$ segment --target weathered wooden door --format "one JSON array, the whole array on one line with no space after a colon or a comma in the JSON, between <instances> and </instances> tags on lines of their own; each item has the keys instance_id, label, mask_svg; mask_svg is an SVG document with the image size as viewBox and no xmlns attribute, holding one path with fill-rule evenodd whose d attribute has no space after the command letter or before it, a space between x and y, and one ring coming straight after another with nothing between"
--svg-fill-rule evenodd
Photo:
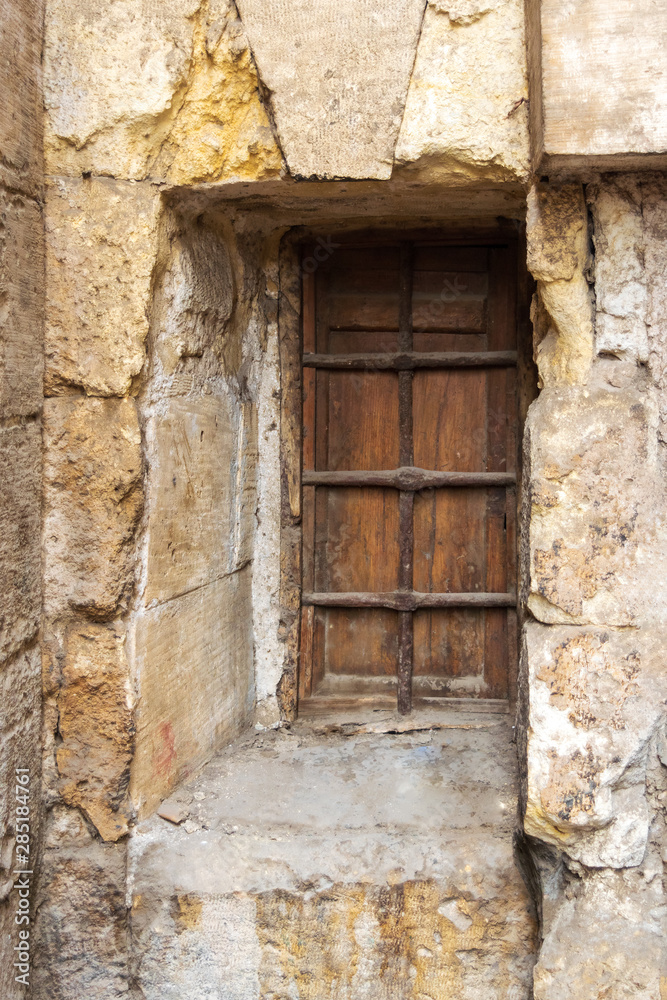
<instances>
[{"instance_id":1,"label":"weathered wooden door","mask_svg":"<svg viewBox=\"0 0 667 1000\"><path fill-rule=\"evenodd\" d=\"M516 251L511 241L449 243L399 239L391 243L343 244L303 280L303 571L299 698L314 705L370 698L379 704L397 703L403 713L426 698L507 699L515 622L517 424Z\"/></svg>"}]
</instances>

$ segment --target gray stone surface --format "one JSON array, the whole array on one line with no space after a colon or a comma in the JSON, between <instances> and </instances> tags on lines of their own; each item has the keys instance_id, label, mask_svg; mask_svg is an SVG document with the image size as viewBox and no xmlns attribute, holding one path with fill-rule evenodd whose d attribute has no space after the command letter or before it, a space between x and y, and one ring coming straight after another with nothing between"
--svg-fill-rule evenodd
<instances>
[{"instance_id":1,"label":"gray stone surface","mask_svg":"<svg viewBox=\"0 0 667 1000\"><path fill-rule=\"evenodd\" d=\"M535 943L535 925L530 900L516 863L512 843L516 807L515 752L510 725L501 718L458 715L450 720L451 728L400 734L318 735L306 726L242 738L181 789L190 814L178 827L157 816L137 826L130 843L130 896L132 903L132 959L137 982L147 1000L186 996L249 1000L267 996L367 1000L455 996L469 1000L497 997L529 998Z\"/></svg>"},{"instance_id":2,"label":"gray stone surface","mask_svg":"<svg viewBox=\"0 0 667 1000\"><path fill-rule=\"evenodd\" d=\"M664 78L664 55L667 44L667 3L663 0L586 0L582 3L564 3L560 0L534 0L534 19L540 19L541 49L538 58L542 98L543 120L534 137L536 147L543 155L543 167L570 169L591 166L636 168L658 156L657 167L667 162L667 91ZM535 89L532 97L537 104L540 94Z\"/></svg>"},{"instance_id":3,"label":"gray stone surface","mask_svg":"<svg viewBox=\"0 0 667 1000\"><path fill-rule=\"evenodd\" d=\"M395 142L399 131L426 0L320 0L315 8L310 0L239 0L238 7L259 71L260 79L270 93L278 136L290 172L296 177L387 179L391 174Z\"/></svg>"}]
</instances>

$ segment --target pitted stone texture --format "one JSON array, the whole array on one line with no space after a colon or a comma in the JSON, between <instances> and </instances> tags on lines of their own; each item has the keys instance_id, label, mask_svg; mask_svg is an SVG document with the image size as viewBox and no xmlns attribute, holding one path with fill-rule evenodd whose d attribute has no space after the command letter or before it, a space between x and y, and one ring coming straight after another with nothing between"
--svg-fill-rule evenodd
<instances>
[{"instance_id":1,"label":"pitted stone texture","mask_svg":"<svg viewBox=\"0 0 667 1000\"><path fill-rule=\"evenodd\" d=\"M116 841L126 834L131 813L127 796L134 732L128 667L124 649L125 637L123 628L90 625L71 629L68 634L61 688L58 697L59 731L62 741L58 746L56 755L62 798L68 805L80 807L99 832L103 840Z\"/></svg>"},{"instance_id":2,"label":"pitted stone texture","mask_svg":"<svg viewBox=\"0 0 667 1000\"><path fill-rule=\"evenodd\" d=\"M526 629L526 655L530 673L529 684L528 775L525 832L564 850L572 858L592 868L623 868L641 865L647 848L651 818L646 794L649 743L666 720L667 680L664 670L664 651L667 629L657 625L636 632L564 627L550 628L534 623Z\"/></svg>"},{"instance_id":3,"label":"pitted stone texture","mask_svg":"<svg viewBox=\"0 0 667 1000\"><path fill-rule=\"evenodd\" d=\"M667 154L667 97L662 70L667 38L667 19L663 0L590 0L576 5L558 0L543 0L533 5L541 24L540 67L543 117L540 132L534 136L536 147L546 154L546 166L584 167L599 163L610 169L617 167L632 169L633 157Z\"/></svg>"},{"instance_id":4,"label":"pitted stone texture","mask_svg":"<svg viewBox=\"0 0 667 1000\"><path fill-rule=\"evenodd\" d=\"M0 111L0 182L10 188L34 196L42 189L42 119L43 111L41 87L42 78L41 69L42 32L44 14L44 0L2 0L0 7L0 21L3 30L0 39L0 91L3 95Z\"/></svg>"},{"instance_id":5,"label":"pitted stone texture","mask_svg":"<svg viewBox=\"0 0 667 1000\"><path fill-rule=\"evenodd\" d=\"M247 722L253 707L253 657L251 579L250 566L237 572L138 614L134 638L136 681L138 690L136 751L132 767L131 794L140 815L146 816L166 797L176 784L240 731Z\"/></svg>"},{"instance_id":6,"label":"pitted stone texture","mask_svg":"<svg viewBox=\"0 0 667 1000\"><path fill-rule=\"evenodd\" d=\"M79 811L56 806L48 816L39 889L39 912L35 930L35 953L31 981L35 1000L71 1000L82 997L92 1000L123 998L129 995L127 943L127 910L125 902L126 870L126 847L124 841L119 844L103 843L92 837Z\"/></svg>"},{"instance_id":7,"label":"pitted stone texture","mask_svg":"<svg viewBox=\"0 0 667 1000\"><path fill-rule=\"evenodd\" d=\"M144 364L152 277L157 258L160 199L155 187L106 179L53 180L49 185L46 210L47 264L46 394L55 395L73 385L94 396L125 395Z\"/></svg>"},{"instance_id":8,"label":"pitted stone texture","mask_svg":"<svg viewBox=\"0 0 667 1000\"><path fill-rule=\"evenodd\" d=\"M650 368L658 391L660 418L660 436L663 443L667 443L667 295L665 291L665 275L667 271L667 180L664 175L651 175L642 185L642 211L645 228L644 259L646 270L647 302L647 325Z\"/></svg>"},{"instance_id":9,"label":"pitted stone texture","mask_svg":"<svg viewBox=\"0 0 667 1000\"><path fill-rule=\"evenodd\" d=\"M13 964L16 960L14 946L18 944L18 927L15 920L19 898L14 885L17 879L15 872L19 860L15 838L20 820L16 815L16 768L26 768L29 775L28 800L30 809L31 857L33 861L40 840L41 818L41 796L40 785L41 757L40 656L39 649L37 645L22 651L0 665L0 783L0 947L3 955L0 970L0 994L4 1000L22 1000L26 994L25 986L15 981L16 970ZM31 914L35 912L34 894L31 903ZM34 865L23 865L34 871Z\"/></svg>"},{"instance_id":10,"label":"pitted stone texture","mask_svg":"<svg viewBox=\"0 0 667 1000\"><path fill-rule=\"evenodd\" d=\"M533 304L532 316L535 338L535 355L542 386L583 383L588 376L593 355L593 311L591 295L585 274L588 263L588 236L587 215L583 189L580 185L553 186L535 185L529 190L527 228L528 252L528 267L538 283L538 291Z\"/></svg>"},{"instance_id":11,"label":"pitted stone texture","mask_svg":"<svg viewBox=\"0 0 667 1000\"><path fill-rule=\"evenodd\" d=\"M260 179L279 174L282 162L265 109L259 98L257 77L243 29L231 0L174 0L148 5L126 0L102 7L91 0L49 0L45 52L46 150L47 173L75 176L88 172L138 180L150 178L181 183L227 179Z\"/></svg>"},{"instance_id":12,"label":"pitted stone texture","mask_svg":"<svg viewBox=\"0 0 667 1000\"><path fill-rule=\"evenodd\" d=\"M393 735L315 737L304 728L246 738L219 757L185 787L192 796L189 821L177 828L156 817L138 826L131 839L132 957L138 984L147 1000L216 996L252 1000L260 996L385 1000L504 997L526 1000L530 996L536 927L529 897L515 863L512 845L516 790L510 728L506 723L458 716L450 730Z\"/></svg>"},{"instance_id":13,"label":"pitted stone texture","mask_svg":"<svg viewBox=\"0 0 667 1000\"><path fill-rule=\"evenodd\" d=\"M158 295L159 318L156 323L155 350L157 366L155 376L161 383L161 377L170 379L172 390L182 393L191 392L195 384L195 377L191 369L195 365L200 373L215 375L219 367L216 363L224 351L224 345L234 338L232 330L237 295L230 254L219 234L202 225L185 227L172 238L172 254L162 279Z\"/></svg>"},{"instance_id":14,"label":"pitted stone texture","mask_svg":"<svg viewBox=\"0 0 667 1000\"><path fill-rule=\"evenodd\" d=\"M45 605L48 617L55 618L72 608L82 610L98 620L112 617L133 583L134 535L143 507L141 435L134 401L63 397L46 400L44 416L45 458L45 509L44 513Z\"/></svg>"},{"instance_id":15,"label":"pitted stone texture","mask_svg":"<svg viewBox=\"0 0 667 1000\"><path fill-rule=\"evenodd\" d=\"M44 287L44 246L42 213L37 203L21 195L0 190L0 417L32 415L40 411L42 399L43 361Z\"/></svg>"},{"instance_id":16,"label":"pitted stone texture","mask_svg":"<svg viewBox=\"0 0 667 1000\"><path fill-rule=\"evenodd\" d=\"M147 435L150 470L148 493L148 536L144 604L162 603L233 572L251 560L255 521L255 501L256 428L251 403L239 404L227 397L211 396L195 399L169 399L149 420Z\"/></svg>"},{"instance_id":17,"label":"pitted stone texture","mask_svg":"<svg viewBox=\"0 0 667 1000\"><path fill-rule=\"evenodd\" d=\"M426 11L396 150L396 164L417 169L422 180L463 182L467 180L508 181L526 178L530 166L528 126L528 86L525 51L524 0L471 0L448 3L444 0L431 1Z\"/></svg>"},{"instance_id":18,"label":"pitted stone texture","mask_svg":"<svg viewBox=\"0 0 667 1000\"><path fill-rule=\"evenodd\" d=\"M32 424L0 428L0 564L2 575L3 597L0 609L0 658L11 656L23 645L34 637L39 627L41 607L41 562L40 539L41 513L41 436L39 424Z\"/></svg>"},{"instance_id":19,"label":"pitted stone texture","mask_svg":"<svg viewBox=\"0 0 667 1000\"><path fill-rule=\"evenodd\" d=\"M619 627L663 621L667 604L665 570L667 563L667 526L664 519L665 489L659 463L655 406L650 396L634 387L617 388L604 382L585 390L545 390L532 406L527 424L530 465L528 492L531 512L529 525L530 569L528 605L536 619L551 624L595 624Z\"/></svg>"},{"instance_id":20,"label":"pitted stone texture","mask_svg":"<svg viewBox=\"0 0 667 1000\"><path fill-rule=\"evenodd\" d=\"M239 0L238 5L262 81L271 93L271 100L281 146L290 172L296 177L372 179L386 179L391 176L395 145L401 122L426 0L319 0L315 14L311 0Z\"/></svg>"}]
</instances>

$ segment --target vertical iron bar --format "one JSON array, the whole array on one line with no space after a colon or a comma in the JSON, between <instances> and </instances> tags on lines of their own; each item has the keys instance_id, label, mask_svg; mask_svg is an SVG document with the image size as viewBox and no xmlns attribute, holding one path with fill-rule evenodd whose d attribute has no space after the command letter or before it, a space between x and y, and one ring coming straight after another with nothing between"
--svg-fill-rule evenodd
<instances>
[{"instance_id":1,"label":"vertical iron bar","mask_svg":"<svg viewBox=\"0 0 667 1000\"><path fill-rule=\"evenodd\" d=\"M399 612L398 702L398 711L402 714L410 713L412 706L413 636L413 612ZM413 591L413 517L414 491L401 491L399 495L399 517L400 559L398 589L402 591ZM400 246L399 351L408 352L413 349L412 317L412 245L406 242ZM401 371L399 375L399 465L404 466L413 466L412 371Z\"/></svg>"}]
</instances>

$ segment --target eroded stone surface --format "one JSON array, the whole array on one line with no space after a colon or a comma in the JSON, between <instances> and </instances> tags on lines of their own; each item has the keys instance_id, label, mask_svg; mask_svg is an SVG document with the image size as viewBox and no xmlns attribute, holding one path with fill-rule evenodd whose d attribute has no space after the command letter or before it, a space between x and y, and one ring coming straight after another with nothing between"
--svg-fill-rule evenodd
<instances>
[{"instance_id":1,"label":"eroded stone surface","mask_svg":"<svg viewBox=\"0 0 667 1000\"><path fill-rule=\"evenodd\" d=\"M182 778L204 761L228 739L234 738L248 719L253 703L251 569L246 568L139 614L135 626L135 665L138 694L136 752L132 767L132 797L141 815L151 812Z\"/></svg>"},{"instance_id":2,"label":"eroded stone surface","mask_svg":"<svg viewBox=\"0 0 667 1000\"><path fill-rule=\"evenodd\" d=\"M547 187L538 185L531 188L528 197L527 235L528 243L528 267L538 284L538 291L533 307L532 317L535 335L535 355L541 383L546 386L553 384L581 383L587 378L592 360L594 331L591 294L585 274L588 262L588 227L583 188L578 185Z\"/></svg>"},{"instance_id":3,"label":"eroded stone surface","mask_svg":"<svg viewBox=\"0 0 667 1000\"><path fill-rule=\"evenodd\" d=\"M100 179L53 180L49 186L46 211L47 255L46 391L51 396L73 385L92 395L109 396L126 394L144 364L152 276L157 257L160 198L153 186Z\"/></svg>"},{"instance_id":4,"label":"eroded stone surface","mask_svg":"<svg viewBox=\"0 0 667 1000\"><path fill-rule=\"evenodd\" d=\"M44 254L43 221L39 205L34 201L16 193L0 190L0 417L35 414L41 409L43 368L44 274Z\"/></svg>"},{"instance_id":5,"label":"eroded stone surface","mask_svg":"<svg viewBox=\"0 0 667 1000\"><path fill-rule=\"evenodd\" d=\"M0 613L0 658L12 656L21 646L34 637L39 627L41 596L41 563L40 540L41 505L41 436L39 424L32 424L0 428L0 563L3 581L3 597Z\"/></svg>"},{"instance_id":6,"label":"eroded stone surface","mask_svg":"<svg viewBox=\"0 0 667 1000\"><path fill-rule=\"evenodd\" d=\"M667 539L662 515L665 499L656 441L657 421L652 399L630 385L621 389L604 382L585 391L545 390L529 414L530 456L530 576L528 604L534 615L543 622L627 626L646 621L662 621L667 598L662 571L667 551ZM647 575L650 571L652 583L647 588Z\"/></svg>"},{"instance_id":7,"label":"eroded stone surface","mask_svg":"<svg viewBox=\"0 0 667 1000\"><path fill-rule=\"evenodd\" d=\"M137 979L147 1000L187 994L192 1000L212 994L243 1000L266 995L303 997L376 998L460 997L471 1000L487 996L529 997L536 927L527 892L513 858L513 749L507 724L458 718L472 728L389 736L315 737L303 729L242 740L185 786L192 795L189 830L155 817L138 827L131 841L132 953Z\"/></svg>"},{"instance_id":8,"label":"eroded stone surface","mask_svg":"<svg viewBox=\"0 0 667 1000\"><path fill-rule=\"evenodd\" d=\"M44 414L45 458L45 521L44 528L46 609L51 618L55 618L69 608L84 610L93 617L103 619L113 616L121 599L127 593L133 578L133 537L143 506L141 439L135 401L64 397L47 400Z\"/></svg>"},{"instance_id":9,"label":"eroded stone surface","mask_svg":"<svg viewBox=\"0 0 667 1000\"><path fill-rule=\"evenodd\" d=\"M56 755L62 798L68 805L80 807L96 828L103 840L116 841L126 834L131 813L127 797L134 732L131 694L125 650L125 637L123 628L90 625L71 629L67 638L66 654L58 700L60 742Z\"/></svg>"},{"instance_id":10,"label":"eroded stone surface","mask_svg":"<svg viewBox=\"0 0 667 1000\"><path fill-rule=\"evenodd\" d=\"M354 0L320 0L315 18L310 0L239 0L238 6L262 81L269 90L281 147L290 171L295 177L387 179L391 175L394 152L426 0L367 0L362 5Z\"/></svg>"},{"instance_id":11,"label":"eroded stone surface","mask_svg":"<svg viewBox=\"0 0 667 1000\"><path fill-rule=\"evenodd\" d=\"M470 0L466 2L430 2L425 14L396 151L396 163L419 170L419 176L429 180L472 180L505 181L525 178L529 169L529 149L524 27L524 6L522 0Z\"/></svg>"},{"instance_id":12,"label":"eroded stone surface","mask_svg":"<svg viewBox=\"0 0 667 1000\"><path fill-rule=\"evenodd\" d=\"M651 818L647 796L647 759L651 740L664 723L667 700L667 682L663 668L663 651L667 633L662 626L627 633L596 629L549 628L534 623L526 629L527 659L530 666L530 712L528 748L528 800L524 826L528 833L565 850L570 857L594 868L625 868L641 865L647 848Z\"/></svg>"},{"instance_id":13,"label":"eroded stone surface","mask_svg":"<svg viewBox=\"0 0 667 1000\"><path fill-rule=\"evenodd\" d=\"M223 179L261 179L279 174L282 162L267 115L259 97L257 76L243 29L230 0L174 0L149 7L124 0L105 8L88 0L71 3L49 0L45 54L46 151L47 173L76 176L85 171L128 179L167 179L179 184Z\"/></svg>"}]
</instances>

